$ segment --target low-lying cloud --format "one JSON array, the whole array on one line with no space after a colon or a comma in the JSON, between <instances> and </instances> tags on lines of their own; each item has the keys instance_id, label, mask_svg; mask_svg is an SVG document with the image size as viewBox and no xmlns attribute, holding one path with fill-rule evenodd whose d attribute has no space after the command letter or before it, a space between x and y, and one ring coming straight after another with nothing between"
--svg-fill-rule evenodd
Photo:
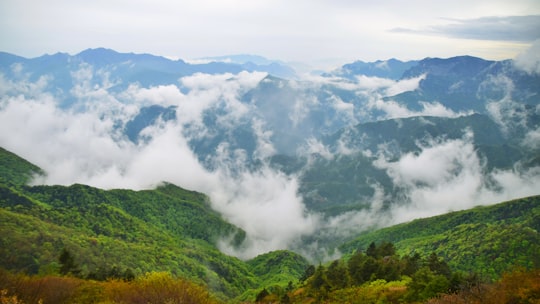
<instances>
[{"instance_id":1,"label":"low-lying cloud","mask_svg":"<svg viewBox=\"0 0 540 304\"><path fill-rule=\"evenodd\" d=\"M514 61L515 66L525 71L530 74L540 74L540 39L535 40L529 48L517 56Z\"/></svg>"},{"instance_id":2,"label":"low-lying cloud","mask_svg":"<svg viewBox=\"0 0 540 304\"><path fill-rule=\"evenodd\" d=\"M466 111L456 112L447 108L439 102L420 102L422 109L417 111L409 109L408 107L393 100L373 99L368 104L369 108L383 111L385 114L384 118L388 119L399 118L404 118L418 116L427 116L448 117L452 118L462 116L471 115L474 111Z\"/></svg>"},{"instance_id":3,"label":"low-lying cloud","mask_svg":"<svg viewBox=\"0 0 540 304\"><path fill-rule=\"evenodd\" d=\"M487 170L485 159L480 155L473 144L474 134L469 130L464 130L463 136L457 139L435 138L425 139L417 144L419 151L406 153L397 158L387 155L382 148L372 162L375 167L385 170L392 181L392 192L387 192L377 183L372 184L374 195L368 200L371 204L370 208L357 211L350 211L328 219L320 224L320 232L328 239L345 238L356 235L362 231L388 226L409 221L418 218L427 217L470 208L481 205L487 205L527 196L538 195L538 187L540 183L540 167L524 168L518 165L510 169ZM391 204L387 211L382 207L386 204Z\"/></svg>"},{"instance_id":4,"label":"low-lying cloud","mask_svg":"<svg viewBox=\"0 0 540 304\"><path fill-rule=\"evenodd\" d=\"M266 160L277 151L272 139L274 134L262 117L252 115L254 105L239 98L266 78L264 73L248 73L213 75L197 74L179 79L178 84L143 88L137 84L128 85L124 91L113 93L108 89L115 83L109 80L106 71L96 71L87 65L71 75L75 83L71 92L77 100L72 108L63 108L61 100L46 90L49 79L45 77L30 83L21 70L21 79L14 81L0 77L0 146L17 153L45 170L48 174L33 183L62 184L82 183L102 188L149 189L164 181L208 194L214 208L229 221L246 231L247 239L240 248L232 248L225 240L218 245L224 252L245 258L276 249L293 248L299 250L303 238L313 236L344 238L373 227L384 226L417 218L538 193L540 182L540 168L488 171L473 143L474 134L466 129L461 139L438 138L425 140L418 144L418 152L389 157L381 151L365 154L373 159L373 165L387 173L398 193L389 193L374 180L371 186L374 190L370 208L360 211L353 211L326 218L307 209L299 192L302 175L287 175L271 167ZM342 81L343 86L360 95L367 96L366 109L383 111L388 119L423 115L454 117L469 113L456 113L437 103L421 103L422 110L413 111L394 101L381 97L416 89L422 77L397 82L378 78L359 78L358 83ZM223 141L210 157L214 166L210 169L203 164L190 145L191 139L204 139L213 132L204 122L204 112L217 109L221 113L215 123L219 129L230 130L240 123L248 122L255 140L253 156L261 165L255 170L249 166L247 152ZM159 120L141 132L147 140L135 143L127 139L121 127L137 115L141 107L151 105L176 106L176 120ZM332 94L326 100L340 117L352 124L358 123L360 106ZM339 156L314 137L308 137L299 147L298 154L305 156L316 154L329 160ZM310 105L319 105L321 101L310 95L306 100L295 100L290 119L300 125L309 115ZM490 112L502 124L506 122L505 109L511 106L508 98L491 104ZM538 130L531 130L522 144L531 148L538 135ZM337 150L350 156L360 151L349 150L344 142ZM327 80L320 79L318 83L308 85L297 82L297 86L323 87ZM315 241L309 249L320 250ZM398 195L402 204L395 203ZM382 208L390 203L391 209Z\"/></svg>"},{"instance_id":5,"label":"low-lying cloud","mask_svg":"<svg viewBox=\"0 0 540 304\"><path fill-rule=\"evenodd\" d=\"M200 136L206 132L201 116L204 111L220 103L229 110L222 127L227 127L227 120L234 120L246 113L245 106L237 99L240 93L258 83L265 76L259 73L226 74L217 76L198 74L180 80L181 86L189 91L185 93L172 86L148 88L132 86L117 95L110 94L102 87L91 87L86 84L88 75L81 72L84 77L73 77L82 82L77 87L77 96L85 100L85 111L60 109L54 96L42 91L43 85L29 83L18 88L8 87L9 83L3 83L2 90L7 91L20 90L22 94L2 97L0 104L0 145L35 163L47 172L47 176L36 179L33 183L64 184L81 183L108 189L113 188L145 189L154 187L165 181L205 193L210 196L213 208L222 213L229 221L245 230L248 238L240 250L228 247L226 243L219 244L224 251L245 258L273 250L287 248L300 239L302 235L312 234L317 227L318 217L308 212L297 193L299 180L265 166L256 172L248 170L239 150L232 154L224 147L219 148L216 163L221 165L212 171L202 165L189 146L190 136ZM137 113L138 106L133 101L143 104L177 105L177 120L157 123L142 130L149 140L138 145L126 139L117 127L119 121L124 124ZM265 157L274 150L268 139L269 135L261 123L255 123L255 134L260 135L256 152ZM129 98L131 103L120 102L121 98Z\"/></svg>"}]
</instances>

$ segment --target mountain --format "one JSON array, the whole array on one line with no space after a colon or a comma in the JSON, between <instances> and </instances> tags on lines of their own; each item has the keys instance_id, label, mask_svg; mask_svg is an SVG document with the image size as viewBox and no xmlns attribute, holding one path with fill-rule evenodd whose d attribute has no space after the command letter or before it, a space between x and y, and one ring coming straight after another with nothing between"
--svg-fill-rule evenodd
<instances>
[{"instance_id":1,"label":"mountain","mask_svg":"<svg viewBox=\"0 0 540 304\"><path fill-rule=\"evenodd\" d=\"M343 77L351 79L358 76L363 76L385 78L397 80L410 77L405 77L404 73L417 65L419 61L408 61L404 62L393 58L388 60L371 62L355 61L355 62L343 65L340 69L333 71L327 75L331 75Z\"/></svg>"},{"instance_id":2,"label":"mountain","mask_svg":"<svg viewBox=\"0 0 540 304\"><path fill-rule=\"evenodd\" d=\"M244 258L251 258L268 251L291 249L302 252L308 247L312 259L322 258L339 244L352 238L360 231L394 224L420 216L426 216L538 194L540 181L538 140L540 127L538 75L522 70L512 60L494 61L468 56L433 58L404 62L393 60L370 62L354 62L326 75L284 78L268 73L268 64L257 57L233 56L229 62L214 61L197 64L146 54L122 53L98 47L73 55L61 53L28 59L5 53L0 53L0 145L38 165L44 173L36 182L48 185L87 184L92 187L150 189L164 181L207 194L210 204L223 218L245 232L244 243L228 251ZM106 203L127 212L114 191L109 190ZM31 196L28 188L18 188L14 195ZM35 173L29 173L15 182L17 187ZM210 234L205 241L213 242L223 236ZM50 188L36 188L50 198ZM158 201L165 200L163 193L154 190ZM75 186L66 191L83 191Z\"/></svg>"},{"instance_id":3,"label":"mountain","mask_svg":"<svg viewBox=\"0 0 540 304\"><path fill-rule=\"evenodd\" d=\"M365 260L364 252L378 259L376 263L386 264L384 273L378 270L364 285L358 286L352 281L351 290L362 288L365 297L383 287L392 289L400 299L411 300L407 292L416 288L410 284L420 277L421 266L416 266L409 276L394 279L391 270L393 263L413 263L415 252L423 263L428 263L432 269L428 277L435 281L438 270L448 276L454 271L475 272L485 279L495 279L517 267L536 270L540 265L539 247L540 197L536 196L507 202L487 207L481 207L418 220L358 235L355 239L340 246L340 250L347 254L342 258L315 268L301 255L283 250L266 253L245 261L220 253L215 244L220 240L228 239L238 245L244 236L241 230L223 220L220 215L210 208L205 195L165 183L152 190L103 190L80 184L68 186L26 186L21 178L40 170L29 162L2 148L0 152L1 159L9 159L10 166L0 172L0 244L1 268L15 272L40 273L40 286L49 286L49 280L54 280L59 287L74 281L79 286L94 286L77 292L77 297L108 297L113 290L119 296L123 283L135 288L141 284L155 291L158 285L147 285L157 279L161 284L172 284L171 274L197 284L202 284L223 301L248 301L278 296L283 300L318 296L320 286L331 283L326 292L340 290L338 283L359 279L352 271L357 267L365 270L363 266L354 264L355 259ZM7 291L2 296L20 295L24 299L34 287L13 284L15 275L1 270L0 276ZM18 274L19 283L29 284L39 278ZM468 279L454 274L448 284L459 284ZM106 278L125 278L128 282L116 281L95 283ZM383 283L375 277L380 275L390 278ZM326 273L322 282L317 284L320 273ZM69 277L59 278L51 276L68 273ZM88 278L84 281L75 281L74 276ZM166 276L155 271L165 271L170 274ZM137 293L151 292L146 288ZM36 296L43 291L34 291Z\"/></svg>"},{"instance_id":4,"label":"mountain","mask_svg":"<svg viewBox=\"0 0 540 304\"><path fill-rule=\"evenodd\" d=\"M209 57L204 57L196 60L212 62L221 62L237 64L241 65L246 70L257 70L262 69L272 75L282 78L289 79L293 79L297 78L296 71L285 63L281 61L273 60L268 59L264 57L256 55L242 54L235 54L237 55L232 55Z\"/></svg>"},{"instance_id":5,"label":"mountain","mask_svg":"<svg viewBox=\"0 0 540 304\"><path fill-rule=\"evenodd\" d=\"M111 91L125 90L132 83L137 83L143 87L163 85L177 84L179 78L197 73L216 74L231 73L236 74L242 71L275 73L283 77L294 77L294 70L280 63L273 62L261 65L251 62L241 64L215 61L201 64L190 64L180 60L172 60L159 56L148 54L120 53L110 49L97 48L85 50L75 55L60 53L28 59L3 52L0 53L0 72L10 78L18 78L14 64L23 68L25 73L30 75L30 81L36 81L44 76L53 76L48 78L49 82L47 88L52 91L61 90L60 94L66 99L67 105L76 101L71 90L73 84L72 77L92 76L85 74L77 73L85 70L98 74L85 80L93 86L104 86Z\"/></svg>"},{"instance_id":6,"label":"mountain","mask_svg":"<svg viewBox=\"0 0 540 304\"><path fill-rule=\"evenodd\" d=\"M5 148L0 147L0 182L7 183L12 183L18 185L22 185L26 184L31 181L32 178L39 175L43 175L44 173L40 168L29 162L21 158L15 154L4 149Z\"/></svg>"},{"instance_id":7,"label":"mountain","mask_svg":"<svg viewBox=\"0 0 540 304\"><path fill-rule=\"evenodd\" d=\"M467 272L477 272L481 277L493 279L499 278L501 274L508 271L514 267L523 267L531 269L540 269L540 196L535 196L488 206L478 207L468 210L453 212L439 216L415 220L410 222L363 234L354 240L342 245L340 249L346 252L353 252L357 250L366 250L371 242L393 242L400 254L412 254L417 253L424 256L434 252L443 257L452 269Z\"/></svg>"},{"instance_id":8,"label":"mountain","mask_svg":"<svg viewBox=\"0 0 540 304\"><path fill-rule=\"evenodd\" d=\"M418 155L433 145L433 140L443 137L445 141L460 140L469 132L473 133L471 143L476 155L485 161L482 165L489 171L510 169L517 163L523 161L524 166L533 165L538 151L526 151L522 148L521 139L525 134L510 136L504 135L495 122L485 115L473 114L473 115L451 118L422 116L365 123L341 130L327 137L323 137L322 142L334 156L330 157L319 157L313 160L308 168L302 169L300 191L308 208L334 215L350 210L358 210L369 208L375 191L374 184L379 186L392 198L388 198L385 204L397 203L399 194L388 171L377 165L382 153L386 154L385 158L395 162L406 154ZM294 163L289 165L275 158L276 167L291 168L298 165ZM538 117L532 111L530 121L534 121L535 128L539 125ZM338 152L345 145L349 151L345 156Z\"/></svg>"},{"instance_id":9,"label":"mountain","mask_svg":"<svg viewBox=\"0 0 540 304\"><path fill-rule=\"evenodd\" d=\"M500 100L506 97L534 106L538 105L540 92L538 86L540 75L529 74L516 68L512 61L491 61L469 56L462 56L447 59L429 58L419 61L418 64L405 72L402 78L408 78L426 75L425 79L421 81L419 88L412 92L406 92L391 98L409 105L413 108L418 106L418 101L437 101L449 108L456 111L469 110L482 113L486 112L486 104L492 101Z\"/></svg>"},{"instance_id":10,"label":"mountain","mask_svg":"<svg viewBox=\"0 0 540 304\"><path fill-rule=\"evenodd\" d=\"M212 287L213 292L227 298L233 298L262 284L284 284L299 277L304 271L307 261L298 255L291 252L269 253L265 256L279 255L278 262L272 263L261 257L256 260L245 262L221 253L215 246L219 241L227 239L238 246L246 235L243 231L224 221L221 216L209 207L205 195L180 188L171 184L163 184L152 190L137 191L127 190L103 190L79 184L68 186L26 186L18 182L29 173L36 172L36 167L2 148L1 159L9 159L11 165L0 173L0 229L2 233L0 254L2 262L0 266L5 269L30 273L45 273L57 271L60 252L65 248L72 254L83 275L100 277L112 269L129 270L137 276L150 271L165 271ZM279 278L260 278L261 267L273 273L286 272ZM289 268L284 261L290 259L294 262L293 269Z\"/></svg>"}]
</instances>

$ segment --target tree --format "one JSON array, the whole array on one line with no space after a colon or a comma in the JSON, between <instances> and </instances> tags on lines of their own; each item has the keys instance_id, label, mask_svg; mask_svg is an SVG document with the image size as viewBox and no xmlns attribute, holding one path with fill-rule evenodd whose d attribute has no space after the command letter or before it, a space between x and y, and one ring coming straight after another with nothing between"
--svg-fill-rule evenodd
<instances>
[{"instance_id":1,"label":"tree","mask_svg":"<svg viewBox=\"0 0 540 304\"><path fill-rule=\"evenodd\" d=\"M260 302L263 301L268 295L269 297L269 292L268 292L265 287L262 291L257 294L255 302L256 300L256 302Z\"/></svg>"},{"instance_id":2,"label":"tree","mask_svg":"<svg viewBox=\"0 0 540 304\"><path fill-rule=\"evenodd\" d=\"M304 273L300 279L301 282L303 282L305 281L312 276L315 272L315 266L313 265L309 265L304 272Z\"/></svg>"},{"instance_id":3,"label":"tree","mask_svg":"<svg viewBox=\"0 0 540 304\"><path fill-rule=\"evenodd\" d=\"M367 250L366 251L366 255L371 257L376 258L377 256L377 248L375 242L371 242Z\"/></svg>"},{"instance_id":4,"label":"tree","mask_svg":"<svg viewBox=\"0 0 540 304\"><path fill-rule=\"evenodd\" d=\"M451 271L448 265L444 260L440 258L433 252L428 258L427 262L427 266L428 266L430 270L437 274L442 275L449 279L451 276Z\"/></svg>"},{"instance_id":5,"label":"tree","mask_svg":"<svg viewBox=\"0 0 540 304\"><path fill-rule=\"evenodd\" d=\"M376 254L377 258L381 258L389 256L394 256L396 253L395 247L393 243L389 242L383 242L377 247Z\"/></svg>"},{"instance_id":6,"label":"tree","mask_svg":"<svg viewBox=\"0 0 540 304\"><path fill-rule=\"evenodd\" d=\"M364 262L362 266L361 273L362 279L366 282L376 278L376 274L378 273L380 267L379 263L375 258L371 257L367 257Z\"/></svg>"},{"instance_id":7,"label":"tree","mask_svg":"<svg viewBox=\"0 0 540 304\"><path fill-rule=\"evenodd\" d=\"M329 286L328 281L326 277L325 271L325 267L321 265L318 266L313 276L313 278L311 282L311 285L314 289L319 290L328 289Z\"/></svg>"},{"instance_id":8,"label":"tree","mask_svg":"<svg viewBox=\"0 0 540 304\"><path fill-rule=\"evenodd\" d=\"M333 290L340 289L346 288L349 284L349 275L347 269L343 263L339 260L334 260L328 267L326 274L328 282Z\"/></svg>"},{"instance_id":9,"label":"tree","mask_svg":"<svg viewBox=\"0 0 540 304\"><path fill-rule=\"evenodd\" d=\"M360 285L365 282L362 272L364 260L368 257L367 256L360 252L355 253L350 259L348 263L349 275L350 275L351 283L354 285Z\"/></svg>"},{"instance_id":10,"label":"tree","mask_svg":"<svg viewBox=\"0 0 540 304\"><path fill-rule=\"evenodd\" d=\"M415 253L412 255L406 256L402 258L403 269L402 270L402 274L409 276L412 276L420 267L421 256L417 253Z\"/></svg>"},{"instance_id":11,"label":"tree","mask_svg":"<svg viewBox=\"0 0 540 304\"><path fill-rule=\"evenodd\" d=\"M409 301L424 301L430 298L434 297L439 294L447 292L449 288L449 282L447 278L442 275L436 274L427 267L422 267L412 276L412 280L407 286L407 292L404 298Z\"/></svg>"},{"instance_id":12,"label":"tree","mask_svg":"<svg viewBox=\"0 0 540 304\"><path fill-rule=\"evenodd\" d=\"M70 274L74 276L78 276L79 275L81 271L76 263L75 264L74 258L70 252L65 248L64 247L59 257L60 268L59 272L63 275L68 275Z\"/></svg>"}]
</instances>

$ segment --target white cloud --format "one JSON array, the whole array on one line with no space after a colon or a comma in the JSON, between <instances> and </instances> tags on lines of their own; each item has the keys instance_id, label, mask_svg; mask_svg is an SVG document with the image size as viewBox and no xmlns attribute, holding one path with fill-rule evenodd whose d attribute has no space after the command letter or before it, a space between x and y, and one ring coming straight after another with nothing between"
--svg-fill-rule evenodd
<instances>
[{"instance_id":1,"label":"white cloud","mask_svg":"<svg viewBox=\"0 0 540 304\"><path fill-rule=\"evenodd\" d=\"M256 137L255 157L264 160L277 151L271 141L273 134L262 119L251 117L252 104L240 102L239 97L265 79L266 73L247 73L215 75L199 74L181 78L178 85L159 86L147 88L131 85L123 92L113 94L107 90L114 84L106 71L97 71L90 66L83 66L71 75L75 83L72 91L83 111L60 109L54 96L44 92L50 78L44 76L34 83L23 81L13 82L0 76L0 145L17 153L40 166L48 172L48 176L38 182L61 184L83 183L106 188L150 188L165 180L189 189L204 192L210 196L213 207L247 232L247 241L241 249L230 248L225 241L219 245L226 252L246 258L271 250L293 247L304 236L322 232L331 235L342 236L377 225L385 225L418 217L442 213L452 209L462 209L478 204L495 202L524 195L537 194L540 173L537 168L522 170L518 168L487 173L472 144L471 133L457 140L436 140L419 147L420 153L399 155L397 162L381 153L375 165L385 170L411 204L392 210L392 219L382 212L382 203L391 197L378 185L373 185L375 193L371 210L346 213L327 220L307 211L298 193L299 183L297 176L287 176L263 164L260 170L250 171L246 165L246 152L241 150L230 151L231 145L222 142L218 147L213 160L216 165L211 171L204 167L188 145L191 139L204 137L209 131L203 123L203 112L219 108L224 112L217 121L218 126L225 130L247 121ZM378 78L361 78L358 83L343 83L357 94L376 94L367 107L384 111L389 118L423 115L456 117L465 113L456 113L437 103L422 103L422 111L413 111L393 101L385 101L380 98L382 94L392 94L415 89L422 77L399 82ZM153 104L177 106L177 121L157 122L143 131L149 140L137 145L124 138L117 126L127 122L137 113L140 107ZM294 100L290 119L300 125L310 109L323 101L302 96ZM333 155L321 141L310 138L300 153L315 154L331 159ZM355 122L354 106L333 95L328 101L337 112ZM491 112L503 123L504 102L510 102L505 99L491 104ZM356 152L349 149L344 135L336 150L345 154ZM531 132L526 139L531 143L538 137L536 130ZM303 89L311 84L296 82L297 87ZM489 186L489 181L497 184L496 189ZM323 81L312 86L322 86Z\"/></svg>"},{"instance_id":2,"label":"white cloud","mask_svg":"<svg viewBox=\"0 0 540 304\"><path fill-rule=\"evenodd\" d=\"M223 102L227 110L227 119L235 120L248 112L247 105L239 101L239 97L244 92L256 86L268 74L259 72L250 73L246 72L242 72L236 75L228 74L211 75L199 73L190 76L184 77L180 79L181 85L188 90L186 97L179 105L177 112L179 121L184 124L192 122L202 126L202 115L203 111Z\"/></svg>"},{"instance_id":3,"label":"white cloud","mask_svg":"<svg viewBox=\"0 0 540 304\"><path fill-rule=\"evenodd\" d=\"M387 88L386 93L385 91L386 96L392 96L406 92L416 90L419 86L420 82L425 79L426 75L424 74L417 77L406 79L401 80L397 81Z\"/></svg>"},{"instance_id":4,"label":"white cloud","mask_svg":"<svg viewBox=\"0 0 540 304\"><path fill-rule=\"evenodd\" d=\"M525 196L537 195L540 183L540 167L523 170L517 167L510 170L497 170L490 173L485 170L483 162L478 155L472 142L472 133L468 132L461 139L437 141L433 141L427 146L420 146L420 153L408 153L402 156L396 161L390 161L380 154L379 158L374 163L377 167L385 169L396 187L401 188L403 197L407 198L407 203L396 206L391 209L392 218L391 223L397 223L411 220L420 217L426 217L445 213L454 210L460 210L470 208L478 205L491 204Z\"/></svg>"},{"instance_id":5,"label":"white cloud","mask_svg":"<svg viewBox=\"0 0 540 304\"><path fill-rule=\"evenodd\" d=\"M24 95L4 96L0 98L0 145L41 166L48 174L35 183L60 184L82 183L103 188L121 188L142 189L151 188L164 181L209 194L212 206L226 216L228 220L246 231L247 239L241 250L228 248L225 243L221 244L223 249L242 258L249 258L266 251L287 248L304 236L315 232L318 216L308 213L298 193L298 182L296 178L287 176L266 166L255 172L248 171L242 151L234 151L231 155L226 144L219 145L216 157L217 167L212 171L207 170L200 162L189 146L185 128L186 123L200 122L202 112L221 102L232 117L243 116L247 107L238 100L239 93L256 85L266 75L255 73L241 73L237 75L196 75L181 80L188 93L183 94L173 86L152 87L147 89L131 86L126 91L118 94L120 99L133 97L131 104L123 104L101 86L89 85L96 72L89 68L78 70L73 76L78 101L86 111L61 110L58 106L58 101L49 94L41 92L42 84L15 84L4 81L2 86L7 92L22 91ZM169 104L168 98L174 99L178 109L178 121L160 122L143 130L149 141L136 145L119 135L121 130L116 129L117 119L129 120L138 107L147 104ZM257 140L257 156L266 157L275 151L270 141L271 133L265 130L263 123L255 120L253 125Z\"/></svg>"},{"instance_id":6,"label":"white cloud","mask_svg":"<svg viewBox=\"0 0 540 304\"><path fill-rule=\"evenodd\" d=\"M395 101L391 100L386 101L382 99L371 100L368 104L369 108L381 110L386 113L385 118L389 119L394 118L404 118L416 116L427 116L450 117L456 117L470 115L474 112L473 111L455 112L452 110L447 108L443 105L437 102L420 102L421 107L422 105L422 110L417 111L409 110L406 106L399 103Z\"/></svg>"},{"instance_id":7,"label":"white cloud","mask_svg":"<svg viewBox=\"0 0 540 304\"><path fill-rule=\"evenodd\" d=\"M249 258L270 250L288 248L303 236L312 234L315 230L319 220L317 216L308 213L297 193L298 185L296 178L289 177L268 168L264 168L256 173L245 173L235 179L224 176L222 180L226 185L214 189L209 192L215 208L222 213L233 223L246 230L248 234L248 240L244 247L237 250L222 245L222 249L229 253L245 258Z\"/></svg>"},{"instance_id":8,"label":"white cloud","mask_svg":"<svg viewBox=\"0 0 540 304\"><path fill-rule=\"evenodd\" d=\"M146 88L142 88L137 84L130 84L126 90L119 95L119 98L126 102L135 102L136 104L144 106L149 105L160 105L164 107L178 105L185 97L176 85L161 85L154 87Z\"/></svg>"},{"instance_id":9,"label":"white cloud","mask_svg":"<svg viewBox=\"0 0 540 304\"><path fill-rule=\"evenodd\" d=\"M524 41L532 41L539 38L540 26L540 15L526 15L524 16L493 16L470 19L446 18L445 20L449 22L444 24L430 26L424 29L410 29L400 28L392 30L395 32L413 33L425 35L432 35L437 36L441 35L455 38L481 40Z\"/></svg>"},{"instance_id":10,"label":"white cloud","mask_svg":"<svg viewBox=\"0 0 540 304\"><path fill-rule=\"evenodd\" d=\"M317 155L323 157L327 159L332 159L333 155L329 150L327 146L326 146L320 141L312 137L307 140L306 140L305 144L298 149L298 154L301 155L306 155L308 156L313 155Z\"/></svg>"},{"instance_id":11,"label":"white cloud","mask_svg":"<svg viewBox=\"0 0 540 304\"><path fill-rule=\"evenodd\" d=\"M526 50L517 55L514 61L516 67L525 71L530 74L540 74L540 39L537 40Z\"/></svg>"},{"instance_id":12,"label":"white cloud","mask_svg":"<svg viewBox=\"0 0 540 304\"><path fill-rule=\"evenodd\" d=\"M522 142L522 145L529 148L534 149L540 149L540 127L539 127L526 133L526 134Z\"/></svg>"},{"instance_id":13,"label":"white cloud","mask_svg":"<svg viewBox=\"0 0 540 304\"><path fill-rule=\"evenodd\" d=\"M252 121L252 128L256 135L257 141L257 146L253 156L257 159L265 159L275 154L276 150L272 143L271 138L274 132L267 130L265 130L264 126L264 122L259 119L254 118Z\"/></svg>"}]
</instances>

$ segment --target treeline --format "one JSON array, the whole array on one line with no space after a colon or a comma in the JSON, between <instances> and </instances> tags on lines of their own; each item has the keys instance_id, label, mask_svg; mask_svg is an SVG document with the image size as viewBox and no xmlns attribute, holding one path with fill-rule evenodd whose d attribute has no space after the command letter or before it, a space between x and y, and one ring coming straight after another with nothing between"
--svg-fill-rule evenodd
<instances>
[{"instance_id":1,"label":"treeline","mask_svg":"<svg viewBox=\"0 0 540 304\"><path fill-rule=\"evenodd\" d=\"M495 280L499 279L502 274L510 271L516 267L522 267L528 269L540 268L540 196L534 196L514 200L494 205L478 207L472 209L454 212L429 218L424 218L362 234L356 239L340 247L341 252L351 252L357 248L367 248L372 241L383 240L392 242L401 254L409 254L414 251L427 257L432 251L445 258L451 268L457 271L478 273L484 278Z\"/></svg>"},{"instance_id":2,"label":"treeline","mask_svg":"<svg viewBox=\"0 0 540 304\"><path fill-rule=\"evenodd\" d=\"M401 256L397 255L394 245L388 242L384 242L377 245L372 242L365 251L358 251L348 259L339 259L325 265L309 266L300 281L300 286L296 289L271 291L263 288L255 300L260 302L302 303L306 302L344 303L353 301L359 303L409 303L422 302L446 294L454 294L471 290L483 284L478 275L453 272L445 261L434 253L426 257L416 254Z\"/></svg>"},{"instance_id":3,"label":"treeline","mask_svg":"<svg viewBox=\"0 0 540 304\"><path fill-rule=\"evenodd\" d=\"M135 279L135 272L130 268L123 269L115 265L111 267L103 266L99 267L94 271L85 274L75 260L75 258L71 252L64 248L59 257L59 262L58 273L65 276L72 276L77 278L95 280L100 281L104 281L113 279L118 280L131 281ZM55 272L55 269L51 270Z\"/></svg>"}]
</instances>

